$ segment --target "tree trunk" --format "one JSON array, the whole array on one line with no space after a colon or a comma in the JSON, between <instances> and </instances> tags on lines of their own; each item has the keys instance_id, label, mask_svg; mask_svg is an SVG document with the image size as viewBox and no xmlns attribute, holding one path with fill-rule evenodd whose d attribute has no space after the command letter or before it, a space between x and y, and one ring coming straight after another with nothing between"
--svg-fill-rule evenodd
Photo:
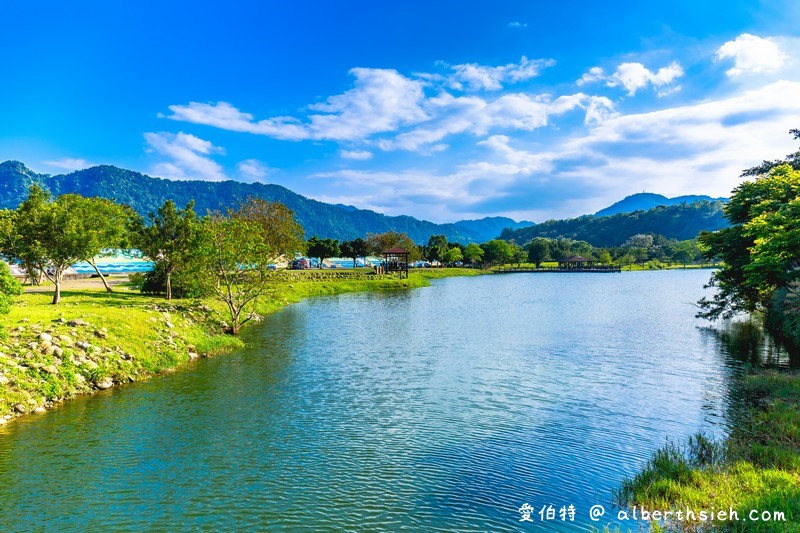
<instances>
[{"instance_id":1,"label":"tree trunk","mask_svg":"<svg viewBox=\"0 0 800 533\"><path fill-rule=\"evenodd\" d=\"M353 267L354 269L358 266L356 264L357 258L358 257L354 257L353 260Z\"/></svg>"},{"instance_id":2,"label":"tree trunk","mask_svg":"<svg viewBox=\"0 0 800 533\"><path fill-rule=\"evenodd\" d=\"M171 300L172 298L171 281L171 272L168 270L166 274L166 298L167 300Z\"/></svg>"},{"instance_id":3,"label":"tree trunk","mask_svg":"<svg viewBox=\"0 0 800 533\"><path fill-rule=\"evenodd\" d=\"M61 289L62 275L57 272L55 276L55 288L54 295L52 303L53 305L57 305L60 301L61 297Z\"/></svg>"},{"instance_id":4,"label":"tree trunk","mask_svg":"<svg viewBox=\"0 0 800 533\"><path fill-rule=\"evenodd\" d=\"M99 269L94 260L93 259L87 262L94 268L96 272L99 276L107 292L111 293L112 292L113 292L112 288L110 287L105 277Z\"/></svg>"}]
</instances>

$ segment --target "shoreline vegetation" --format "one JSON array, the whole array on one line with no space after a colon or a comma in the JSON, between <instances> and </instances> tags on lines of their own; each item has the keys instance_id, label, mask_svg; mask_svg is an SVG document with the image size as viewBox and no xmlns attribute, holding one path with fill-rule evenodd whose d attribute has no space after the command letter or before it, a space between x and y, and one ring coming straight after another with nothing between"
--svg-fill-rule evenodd
<instances>
[{"instance_id":1,"label":"shoreline vegetation","mask_svg":"<svg viewBox=\"0 0 800 533\"><path fill-rule=\"evenodd\" d=\"M33 287L18 298L10 313L0 318L0 323L5 329L5 338L0 341L0 427L16 418L32 414L41 414L67 400L174 371L199 358L223 354L245 346L239 338L226 333L227 324L224 306L213 298L193 298L166 300L162 297L141 294L138 289L125 283L116 284L113 292L107 292L103 286L87 288L94 280L71 282L63 291L64 300L58 307L51 304L52 294ZM365 271L338 272L309 270L275 272L269 292L257 303L256 312L261 316L277 311L288 305L312 297L363 291L402 290L429 286L429 280L443 277L479 275L487 271L462 268L413 270L406 280L391 275L371 276Z\"/></svg>"},{"instance_id":2,"label":"shoreline vegetation","mask_svg":"<svg viewBox=\"0 0 800 533\"><path fill-rule=\"evenodd\" d=\"M616 503L623 509L634 507L662 510L736 510L738 519L714 523L694 521L650 524L655 531L800 531L800 373L795 369L745 368L745 376L733 379L730 386L739 390L731 397L742 398L741 404L732 408L729 436L719 442L698 433L685 444L669 442L655 453L636 475L624 481L615 495ZM800 150L781 160L767 161L742 173L754 179L743 182L735 189L724 213L731 226L715 232L701 234L698 239L708 258L715 257L722 261L720 267L713 273L709 286L716 289L714 296L700 300L698 318L728 319L742 313L756 318L792 351L800 346L800 184L800 154ZM782 513L783 521L765 521L763 513ZM796 140L800 138L800 130L790 130Z\"/></svg>"}]
</instances>

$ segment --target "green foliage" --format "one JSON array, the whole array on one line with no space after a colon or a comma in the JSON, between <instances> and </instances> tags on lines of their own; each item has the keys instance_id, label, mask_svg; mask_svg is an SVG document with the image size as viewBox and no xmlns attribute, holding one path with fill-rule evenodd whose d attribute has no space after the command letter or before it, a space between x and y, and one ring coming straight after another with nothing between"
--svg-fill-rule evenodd
<instances>
[{"instance_id":1,"label":"green foliage","mask_svg":"<svg viewBox=\"0 0 800 533\"><path fill-rule=\"evenodd\" d=\"M151 213L149 217L151 225L139 227L135 238L136 247L154 262L157 267L163 270L165 278L165 295L167 300L172 299L172 276L177 272L191 265L199 248L199 242L201 222L197 217L193 208L194 204L191 200L183 210L178 210L172 200L168 200L159 208L157 213Z\"/></svg>"},{"instance_id":2,"label":"green foliage","mask_svg":"<svg viewBox=\"0 0 800 533\"><path fill-rule=\"evenodd\" d=\"M796 266L800 264L800 172L787 165L773 167L767 175L743 183L735 189L725 213L733 226L714 233L703 234L700 238L708 257L720 258L725 263L713 276L710 285L717 288L717 292L711 299L705 298L699 302L703 310L698 315L707 318L729 317L740 311L750 312L766 308L776 289L787 287L797 276Z\"/></svg>"},{"instance_id":3,"label":"green foliage","mask_svg":"<svg viewBox=\"0 0 800 533\"><path fill-rule=\"evenodd\" d=\"M410 251L409 260L412 262L420 260L422 256L421 250L407 234L394 231L389 231L384 233L374 234L370 233L367 237L367 244L372 255L380 256L384 251L395 247L399 247Z\"/></svg>"},{"instance_id":4,"label":"green foliage","mask_svg":"<svg viewBox=\"0 0 800 533\"><path fill-rule=\"evenodd\" d=\"M273 257L273 250L269 243L270 237L263 224L246 209L231 211L226 215L214 214L207 220L202 229L200 256L200 268L203 280L209 283L216 297L226 305L230 318L230 332L234 335L238 334L240 326L257 317L255 310L257 300L266 290L270 280L270 271L269 266Z\"/></svg>"},{"instance_id":5,"label":"green foliage","mask_svg":"<svg viewBox=\"0 0 800 533\"><path fill-rule=\"evenodd\" d=\"M550 250L549 239L537 238L529 242L526 248L528 256L527 257L528 261L535 264L537 269L540 267L541 263L549 258Z\"/></svg>"},{"instance_id":6,"label":"green foliage","mask_svg":"<svg viewBox=\"0 0 800 533\"><path fill-rule=\"evenodd\" d=\"M444 262L451 265L455 263L463 260L463 253L461 247L453 246L448 249Z\"/></svg>"},{"instance_id":7,"label":"green foliage","mask_svg":"<svg viewBox=\"0 0 800 533\"><path fill-rule=\"evenodd\" d=\"M592 246L607 247L621 246L627 239L637 234L657 234L669 239L685 240L696 238L701 231L715 231L728 225L723 213L724 203L720 201L703 201L672 206L659 206L649 210L598 217L589 215L567 220L550 220L537 225L516 230L505 230L500 234L501 239L522 243L527 243L538 236L552 239L565 238L589 242Z\"/></svg>"},{"instance_id":8,"label":"green foliage","mask_svg":"<svg viewBox=\"0 0 800 533\"><path fill-rule=\"evenodd\" d=\"M307 252L310 257L315 257L319 259L319 268L322 268L324 260L331 257L337 257L340 253L340 249L338 241L334 239L321 239L315 236L307 241Z\"/></svg>"},{"instance_id":9,"label":"green foliage","mask_svg":"<svg viewBox=\"0 0 800 533\"><path fill-rule=\"evenodd\" d=\"M485 266L500 265L510 262L514 254L514 251L511 244L503 240L496 239L487 242L481 245L483 252L483 262Z\"/></svg>"},{"instance_id":10,"label":"green foliage","mask_svg":"<svg viewBox=\"0 0 800 533\"><path fill-rule=\"evenodd\" d=\"M369 248L367 243L363 238L359 238L341 243L340 247L340 251L343 257L353 258L353 267L356 268L356 260L360 257L366 257L369 253Z\"/></svg>"},{"instance_id":11,"label":"green foliage","mask_svg":"<svg viewBox=\"0 0 800 533\"><path fill-rule=\"evenodd\" d=\"M464 260L471 264L481 262L484 254L484 250L477 244L473 243L469 243L465 248L462 253Z\"/></svg>"},{"instance_id":12,"label":"green foliage","mask_svg":"<svg viewBox=\"0 0 800 533\"><path fill-rule=\"evenodd\" d=\"M22 287L18 280L12 276L8 266L4 263L0 262L0 314L9 314L14 298L22 294Z\"/></svg>"}]
</instances>

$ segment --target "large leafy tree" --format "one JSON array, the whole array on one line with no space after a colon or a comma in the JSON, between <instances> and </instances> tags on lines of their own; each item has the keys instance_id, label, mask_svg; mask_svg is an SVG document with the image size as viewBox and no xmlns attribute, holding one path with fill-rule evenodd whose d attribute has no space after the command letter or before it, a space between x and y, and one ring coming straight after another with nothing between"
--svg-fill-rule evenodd
<instances>
[{"instance_id":1,"label":"large leafy tree","mask_svg":"<svg viewBox=\"0 0 800 533\"><path fill-rule=\"evenodd\" d=\"M536 269L540 267L541 263L547 259L550 253L550 249L549 240L542 238L535 238L527 246L528 260L536 265Z\"/></svg>"},{"instance_id":2,"label":"large leafy tree","mask_svg":"<svg viewBox=\"0 0 800 533\"><path fill-rule=\"evenodd\" d=\"M114 202L104 198L86 198L79 195L69 194L60 196L57 202L67 204L68 208L77 218L78 228L75 229L80 232L84 246L84 255L81 259L89 263L95 270L108 292L113 292L105 277L98 267L96 258L108 252L128 248L131 242L131 232L134 227L140 226L139 217L132 208Z\"/></svg>"},{"instance_id":3,"label":"large leafy tree","mask_svg":"<svg viewBox=\"0 0 800 533\"><path fill-rule=\"evenodd\" d=\"M425 253L425 259L432 262L437 261L443 263L447 261L447 254L449 249L447 239L445 235L431 235L426 246L424 247Z\"/></svg>"},{"instance_id":4,"label":"large leafy tree","mask_svg":"<svg viewBox=\"0 0 800 533\"><path fill-rule=\"evenodd\" d=\"M787 287L798 278L800 262L800 171L793 169L791 165L786 164L772 167L767 174L743 183L735 189L726 210L726 215L732 226L714 233L704 233L699 237L708 258L721 258L725 264L713 274L710 285L718 289L714 296L700 301L701 311L698 316L714 319L729 317L740 311L750 312L764 308L776 289Z\"/></svg>"},{"instance_id":5,"label":"large leafy tree","mask_svg":"<svg viewBox=\"0 0 800 533\"><path fill-rule=\"evenodd\" d=\"M61 301L61 291L64 275L73 264L87 257L90 244L85 237L83 221L80 210L74 209L77 198L72 195L64 195L52 203L49 193L36 184L30 188L28 196L15 212L5 212L2 218L2 249L5 256L22 264L31 275L44 274L54 285L53 305Z\"/></svg>"},{"instance_id":6,"label":"large leafy tree","mask_svg":"<svg viewBox=\"0 0 800 533\"><path fill-rule=\"evenodd\" d=\"M12 276L7 264L0 262L0 314L5 314L9 313L14 297L20 295L22 292L22 287L19 281Z\"/></svg>"},{"instance_id":7,"label":"large leafy tree","mask_svg":"<svg viewBox=\"0 0 800 533\"><path fill-rule=\"evenodd\" d=\"M351 241L342 242L340 249L341 253L344 257L353 258L353 268L356 268L356 262L359 257L366 257L369 253L369 248L367 243L363 238L358 238Z\"/></svg>"},{"instance_id":8,"label":"large leafy tree","mask_svg":"<svg viewBox=\"0 0 800 533\"><path fill-rule=\"evenodd\" d=\"M296 252L303 252L305 249L304 232L302 227L295 218L295 213L285 205L279 202L271 202L258 198L251 197L239 205L235 213L236 219L243 219L253 224L256 229L263 235L266 244L273 255L273 260L283 257L292 258Z\"/></svg>"},{"instance_id":9,"label":"large leafy tree","mask_svg":"<svg viewBox=\"0 0 800 533\"><path fill-rule=\"evenodd\" d=\"M197 229L197 259L199 270L210 285L217 298L226 304L230 318L230 334L237 335L242 325L256 317L255 308L258 298L268 289L270 278L269 266L275 254L275 250L268 243L269 239L261 224L246 212L238 211L229 211L226 216L218 213L212 215L201 225Z\"/></svg>"},{"instance_id":10,"label":"large leafy tree","mask_svg":"<svg viewBox=\"0 0 800 533\"><path fill-rule=\"evenodd\" d=\"M422 254L420 249L407 234L393 231L377 234L368 234L367 241L371 254L380 255L386 250L396 247L402 248L409 251L409 261L413 262L422 259Z\"/></svg>"},{"instance_id":11,"label":"large leafy tree","mask_svg":"<svg viewBox=\"0 0 800 533\"><path fill-rule=\"evenodd\" d=\"M334 239L321 239L315 236L307 241L307 252L309 256L318 258L319 262L319 268L323 268L323 263L325 259L338 256L340 252L339 242Z\"/></svg>"},{"instance_id":12,"label":"large leafy tree","mask_svg":"<svg viewBox=\"0 0 800 533\"><path fill-rule=\"evenodd\" d=\"M175 273L191 264L198 250L198 240L200 236L201 223L193 209L194 203L189 201L185 209L178 210L172 200L167 200L157 212L149 215L150 225L139 227L135 240L137 247L156 264L156 268L162 269L166 279L166 300L172 300L172 277Z\"/></svg>"},{"instance_id":13,"label":"large leafy tree","mask_svg":"<svg viewBox=\"0 0 800 533\"><path fill-rule=\"evenodd\" d=\"M503 240L495 239L480 245L484 252L483 261L485 265L501 265L510 262L513 256L513 249L511 244Z\"/></svg>"},{"instance_id":14,"label":"large leafy tree","mask_svg":"<svg viewBox=\"0 0 800 533\"><path fill-rule=\"evenodd\" d=\"M481 262L484 254L484 250L476 243L469 243L464 249L463 253L463 257L468 263L473 264Z\"/></svg>"}]
</instances>

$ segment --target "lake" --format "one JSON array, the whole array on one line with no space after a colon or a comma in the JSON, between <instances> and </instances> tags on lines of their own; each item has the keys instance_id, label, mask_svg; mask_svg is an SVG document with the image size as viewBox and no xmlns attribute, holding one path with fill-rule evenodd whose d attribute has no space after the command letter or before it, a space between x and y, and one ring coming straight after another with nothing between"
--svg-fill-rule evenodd
<instances>
[{"instance_id":1,"label":"lake","mask_svg":"<svg viewBox=\"0 0 800 533\"><path fill-rule=\"evenodd\" d=\"M280 311L244 333L248 349L199 362L177 373L73 401L44 415L25 418L0 429L0 530L29 531L234 529L317 530L582 530L611 521L611 492L669 438L680 443L698 431L722 437L734 421L743 362L791 365L788 356L747 324L713 330L694 316L709 270L610 273L517 274L436 280L431 287L409 291L349 294L308 300ZM576 508L575 520L541 522L540 509L546 506ZM587 517L591 506L603 504L610 514L595 524ZM533 523L521 523L519 509L525 502L534 507Z\"/></svg>"}]
</instances>

